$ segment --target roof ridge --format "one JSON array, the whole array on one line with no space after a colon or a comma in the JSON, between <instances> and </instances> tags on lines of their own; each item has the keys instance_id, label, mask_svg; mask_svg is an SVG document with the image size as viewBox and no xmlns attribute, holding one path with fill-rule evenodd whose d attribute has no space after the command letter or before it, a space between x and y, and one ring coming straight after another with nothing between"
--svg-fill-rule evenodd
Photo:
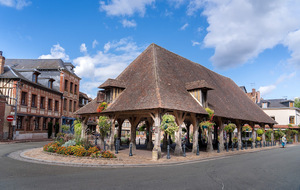
<instances>
[{"instance_id":1,"label":"roof ridge","mask_svg":"<svg viewBox=\"0 0 300 190\"><path fill-rule=\"evenodd\" d=\"M157 100L158 98L159 107L162 107L161 100L160 91L158 79L157 64L158 64L157 60L156 47L154 46L158 46L157 45L153 43L154 44L151 44L153 51L153 58L154 74L155 78L156 92Z\"/></svg>"}]
</instances>

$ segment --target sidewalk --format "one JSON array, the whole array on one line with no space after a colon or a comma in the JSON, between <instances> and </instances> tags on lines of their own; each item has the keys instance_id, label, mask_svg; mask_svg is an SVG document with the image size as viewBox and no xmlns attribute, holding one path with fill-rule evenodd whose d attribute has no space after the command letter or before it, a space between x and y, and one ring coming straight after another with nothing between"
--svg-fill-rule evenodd
<instances>
[{"instance_id":1,"label":"sidewalk","mask_svg":"<svg viewBox=\"0 0 300 190\"><path fill-rule=\"evenodd\" d=\"M162 152L162 157L157 161L152 161L152 151L146 150L137 150L133 152L133 156L129 156L129 149L122 150L117 154L117 158L113 159L95 158L85 157L65 156L53 153L44 152L42 148L38 148L21 151L16 152L11 154L10 157L20 160L30 162L45 164L66 166L87 167L147 167L162 166L179 165L198 162L201 162L213 159L220 159L237 155L251 153L273 149L278 149L282 147L277 145L278 146L272 146L260 148L255 148L251 149L250 147L246 150L241 150L237 151L236 149L233 151L229 150L229 152L223 151L221 153L217 153L217 150L210 153L201 151L199 157L195 154L190 152L186 153L186 157L180 156L175 156L171 154L171 159L166 159L166 152ZM286 146L287 148L299 145L300 144L294 144Z\"/></svg>"},{"instance_id":2,"label":"sidewalk","mask_svg":"<svg viewBox=\"0 0 300 190\"><path fill-rule=\"evenodd\" d=\"M8 144L19 143L34 142L41 142L48 141L52 141L52 139L24 139L20 140L2 140L0 141L0 145L3 144Z\"/></svg>"}]
</instances>

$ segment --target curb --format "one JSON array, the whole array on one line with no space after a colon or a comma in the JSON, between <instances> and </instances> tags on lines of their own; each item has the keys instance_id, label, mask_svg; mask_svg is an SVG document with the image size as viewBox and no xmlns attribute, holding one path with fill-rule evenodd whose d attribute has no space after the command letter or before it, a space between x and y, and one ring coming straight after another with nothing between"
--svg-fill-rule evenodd
<instances>
[{"instance_id":1,"label":"curb","mask_svg":"<svg viewBox=\"0 0 300 190\"><path fill-rule=\"evenodd\" d=\"M50 161L38 159L26 156L25 155L26 152L37 148L30 148L32 149L27 149L10 153L8 156L9 157L17 160L34 163L52 165L64 166L79 167L86 167L107 168L123 168L144 167L154 167L169 166L186 165L184 164L198 163L213 160L228 158L236 155L240 155L252 153L255 153L263 151L273 150L275 148L269 149L263 149L263 148L259 150L250 152L239 151L232 155L213 156L206 158L202 158L184 161L172 162L165 163L149 164L98 164L76 163L64 162L54 161ZM297 146L298 145L291 145L286 148ZM280 148L280 146L278 147L274 147L276 148Z\"/></svg>"}]
</instances>

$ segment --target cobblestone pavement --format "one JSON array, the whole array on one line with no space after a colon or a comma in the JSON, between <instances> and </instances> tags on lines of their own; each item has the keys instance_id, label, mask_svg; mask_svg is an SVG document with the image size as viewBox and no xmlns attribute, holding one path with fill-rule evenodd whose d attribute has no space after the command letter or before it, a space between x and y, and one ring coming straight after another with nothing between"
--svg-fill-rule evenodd
<instances>
[{"instance_id":1,"label":"cobblestone pavement","mask_svg":"<svg viewBox=\"0 0 300 190\"><path fill-rule=\"evenodd\" d=\"M250 147L246 150L241 150L237 151L236 149L233 151L229 150L229 152L223 151L218 154L216 150L210 153L201 151L199 157L193 153L189 152L186 153L186 157L181 156L177 156L171 155L171 159L166 159L166 152L162 152L162 158L157 161L152 161L152 152L148 150L137 150L133 152L133 156L129 156L129 149L122 150L117 154L117 158L111 159L97 158L81 157L69 156L65 156L53 153L48 153L43 151L42 148L37 148L14 152L9 155L9 157L19 160L24 161L44 164L61 165L69 166L86 167L148 167L159 166L178 165L195 162L201 162L206 160L217 159L228 157L240 154L253 153L253 152L264 151L271 149L282 148L278 146L272 146L260 148L255 148L251 149ZM289 145L290 146L294 146L297 144Z\"/></svg>"}]
</instances>

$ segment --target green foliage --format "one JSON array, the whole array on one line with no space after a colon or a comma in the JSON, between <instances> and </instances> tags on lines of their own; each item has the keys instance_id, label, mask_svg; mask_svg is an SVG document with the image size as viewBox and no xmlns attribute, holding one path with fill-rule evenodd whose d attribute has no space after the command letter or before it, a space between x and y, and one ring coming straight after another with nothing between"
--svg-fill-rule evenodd
<instances>
[{"instance_id":1,"label":"green foliage","mask_svg":"<svg viewBox=\"0 0 300 190\"><path fill-rule=\"evenodd\" d=\"M207 127L208 129L212 129L215 124L215 123L208 121L202 121L199 125L201 128L201 130Z\"/></svg>"},{"instance_id":2,"label":"green foliage","mask_svg":"<svg viewBox=\"0 0 300 190\"><path fill-rule=\"evenodd\" d=\"M62 125L61 127L63 132L68 132L70 130L70 126L66 125Z\"/></svg>"},{"instance_id":3,"label":"green foliage","mask_svg":"<svg viewBox=\"0 0 300 190\"><path fill-rule=\"evenodd\" d=\"M288 127L290 128L294 127L290 124L288 124Z\"/></svg>"},{"instance_id":4,"label":"green foliage","mask_svg":"<svg viewBox=\"0 0 300 190\"><path fill-rule=\"evenodd\" d=\"M101 116L100 115L98 124L99 128L100 134L103 138L105 136L110 129L111 123L108 117L104 116Z\"/></svg>"},{"instance_id":5,"label":"green foliage","mask_svg":"<svg viewBox=\"0 0 300 190\"><path fill-rule=\"evenodd\" d=\"M227 133L231 133L236 129L236 125L232 123L230 123L224 127L224 129L226 132Z\"/></svg>"},{"instance_id":6,"label":"green foliage","mask_svg":"<svg viewBox=\"0 0 300 190\"><path fill-rule=\"evenodd\" d=\"M265 133L266 137L266 140L269 141L271 140L271 135L273 132L273 130L272 129L268 129Z\"/></svg>"},{"instance_id":7,"label":"green foliage","mask_svg":"<svg viewBox=\"0 0 300 190\"><path fill-rule=\"evenodd\" d=\"M246 132L247 131L251 132L252 130L252 128L248 125L244 125L242 128L242 132Z\"/></svg>"},{"instance_id":8,"label":"green foliage","mask_svg":"<svg viewBox=\"0 0 300 190\"><path fill-rule=\"evenodd\" d=\"M67 147L76 145L76 141L74 140L70 140L66 142L61 146L68 148Z\"/></svg>"},{"instance_id":9,"label":"green foliage","mask_svg":"<svg viewBox=\"0 0 300 190\"><path fill-rule=\"evenodd\" d=\"M175 121L175 117L173 115L165 114L162 118L161 126L160 127L165 133L169 135L174 136L175 132L178 131L179 127L177 125Z\"/></svg>"},{"instance_id":10,"label":"green foliage","mask_svg":"<svg viewBox=\"0 0 300 190\"><path fill-rule=\"evenodd\" d=\"M263 139L260 137L256 137L256 141L261 141Z\"/></svg>"},{"instance_id":11,"label":"green foliage","mask_svg":"<svg viewBox=\"0 0 300 190\"><path fill-rule=\"evenodd\" d=\"M284 132L280 129L279 129L275 131L274 132L274 136L275 140L280 140L280 138L284 136Z\"/></svg>"},{"instance_id":12,"label":"green foliage","mask_svg":"<svg viewBox=\"0 0 300 190\"><path fill-rule=\"evenodd\" d=\"M300 98L295 98L294 101L294 107L300 108Z\"/></svg>"},{"instance_id":13,"label":"green foliage","mask_svg":"<svg viewBox=\"0 0 300 190\"><path fill-rule=\"evenodd\" d=\"M253 139L251 138L248 139L249 142L253 142Z\"/></svg>"},{"instance_id":14,"label":"green foliage","mask_svg":"<svg viewBox=\"0 0 300 190\"><path fill-rule=\"evenodd\" d=\"M144 124L140 127L139 128L140 133L141 132L145 131L146 127L146 125Z\"/></svg>"},{"instance_id":15,"label":"green foliage","mask_svg":"<svg viewBox=\"0 0 300 190\"><path fill-rule=\"evenodd\" d=\"M73 126L74 126L75 138L79 138L81 134L82 126L81 122L78 118L74 121Z\"/></svg>"},{"instance_id":16,"label":"green foliage","mask_svg":"<svg viewBox=\"0 0 300 190\"><path fill-rule=\"evenodd\" d=\"M261 129L257 129L256 133L258 134L256 135L262 135L264 132L265 131Z\"/></svg>"},{"instance_id":17,"label":"green foliage","mask_svg":"<svg viewBox=\"0 0 300 190\"><path fill-rule=\"evenodd\" d=\"M209 120L212 121L214 114L214 110L212 110L209 108L205 108L205 109L209 116Z\"/></svg>"},{"instance_id":18,"label":"green foliage","mask_svg":"<svg viewBox=\"0 0 300 190\"><path fill-rule=\"evenodd\" d=\"M299 133L298 132L297 130L292 130L292 134L294 135Z\"/></svg>"},{"instance_id":19,"label":"green foliage","mask_svg":"<svg viewBox=\"0 0 300 190\"><path fill-rule=\"evenodd\" d=\"M238 138L237 137L233 137L232 141L235 143L238 142Z\"/></svg>"},{"instance_id":20,"label":"green foliage","mask_svg":"<svg viewBox=\"0 0 300 190\"><path fill-rule=\"evenodd\" d=\"M59 122L55 123L54 127L55 131L55 137L57 137L57 135L59 132L59 123L57 123Z\"/></svg>"}]
</instances>

